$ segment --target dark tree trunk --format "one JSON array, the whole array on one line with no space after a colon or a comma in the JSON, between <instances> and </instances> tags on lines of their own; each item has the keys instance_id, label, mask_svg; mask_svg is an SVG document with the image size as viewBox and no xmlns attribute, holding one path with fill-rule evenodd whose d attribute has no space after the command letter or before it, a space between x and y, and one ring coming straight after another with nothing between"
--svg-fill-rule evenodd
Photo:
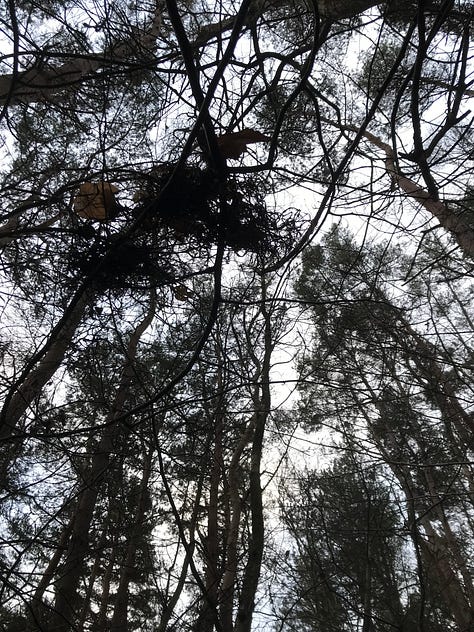
<instances>
[{"instance_id":1,"label":"dark tree trunk","mask_svg":"<svg viewBox=\"0 0 474 632\"><path fill-rule=\"evenodd\" d=\"M89 549L89 532L98 495L106 475L114 445L114 438L118 430L114 419L123 413L125 404L128 398L134 375L134 362L140 338L151 322L155 311L155 301L153 300L149 311L143 320L136 328L130 339L126 354L126 361L121 379L112 408L105 423L105 428L96 452L93 457L90 469L86 476L85 483L79 495L70 542L65 563L56 585L55 613L52 625L53 629L58 632L67 632L73 626L80 600L78 588L80 578Z\"/></svg>"},{"instance_id":2,"label":"dark tree trunk","mask_svg":"<svg viewBox=\"0 0 474 632\"><path fill-rule=\"evenodd\" d=\"M110 630L113 632L128 632L129 628L127 623L128 619L129 591L130 582L135 568L137 547L143 526L147 506L149 481L150 477L153 452L153 448L149 448L148 453L145 454L142 473L142 477L133 528L127 545L125 558L120 573L120 579L115 599L115 603Z\"/></svg>"}]
</instances>

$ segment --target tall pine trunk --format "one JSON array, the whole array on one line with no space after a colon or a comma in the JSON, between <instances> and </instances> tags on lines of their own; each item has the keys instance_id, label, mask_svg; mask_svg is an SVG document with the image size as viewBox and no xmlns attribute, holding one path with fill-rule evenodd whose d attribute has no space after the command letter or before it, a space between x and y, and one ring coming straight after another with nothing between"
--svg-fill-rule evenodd
<instances>
[{"instance_id":1,"label":"tall pine trunk","mask_svg":"<svg viewBox=\"0 0 474 632\"><path fill-rule=\"evenodd\" d=\"M129 632L128 619L129 593L130 583L135 569L137 549L144 522L148 499L148 490L153 454L153 447L150 447L144 456L144 460L142 468L142 476L134 521L129 540L126 549L125 557L121 569L119 583L116 595L114 609L110 629L113 632Z\"/></svg>"},{"instance_id":2,"label":"tall pine trunk","mask_svg":"<svg viewBox=\"0 0 474 632\"><path fill-rule=\"evenodd\" d=\"M56 595L52 628L58 632L67 632L73 625L80 606L79 582L89 550L89 533L98 496L103 484L114 448L114 438L120 428L114 420L122 414L133 383L134 373L134 362L136 358L138 344L142 335L152 321L155 310L155 303L153 299L148 312L132 334L126 350L126 359L121 378L112 407L105 421L101 438L78 498L72 531L65 562L55 586Z\"/></svg>"}]
</instances>

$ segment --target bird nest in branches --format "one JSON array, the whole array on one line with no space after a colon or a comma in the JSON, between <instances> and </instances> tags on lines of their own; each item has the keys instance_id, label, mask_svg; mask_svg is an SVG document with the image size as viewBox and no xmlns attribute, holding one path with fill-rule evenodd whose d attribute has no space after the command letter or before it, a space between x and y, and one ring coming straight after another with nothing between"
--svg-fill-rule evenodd
<instances>
[{"instance_id":1,"label":"bird nest in branches","mask_svg":"<svg viewBox=\"0 0 474 632\"><path fill-rule=\"evenodd\" d=\"M165 285L174 285L176 281L175 275L178 271L172 269L171 252L158 248L156 244L148 243L145 239L129 236L114 235L97 239L93 246L84 251L71 251L73 267L80 270L82 276L87 276L97 290L103 290L107 288L118 290L125 289L145 289Z\"/></svg>"},{"instance_id":2,"label":"bird nest in branches","mask_svg":"<svg viewBox=\"0 0 474 632\"><path fill-rule=\"evenodd\" d=\"M261 181L247 176L244 181L228 180L222 183L208 170L188 166L178 169L172 164L165 164L156 168L149 174L140 191L140 198L132 211L133 223L127 222L124 230L114 234L107 229L91 230L95 240L92 246L86 235L81 234L78 243L69 252L71 268L88 277L97 289L113 288L117 290L171 285L178 288L183 287L178 280L186 277L186 259L179 254L209 254L210 248L222 242L232 251L258 254L266 260L284 255L292 246L299 227L299 218L294 209L284 212L269 212L264 197L265 191ZM130 221L130 211L116 203L117 212L113 217L126 216ZM108 215L99 221L106 226ZM84 241L90 243L84 250Z\"/></svg>"},{"instance_id":3,"label":"bird nest in branches","mask_svg":"<svg viewBox=\"0 0 474 632\"><path fill-rule=\"evenodd\" d=\"M163 164L153 170L140 194L141 202L135 210L135 215L144 229L157 231L165 227L179 240L191 238L204 246L210 246L223 241L233 252L249 252L278 257L290 248L295 236L297 218L283 217L281 213L269 212L264 199L262 182L248 176L243 181L229 180L221 183L211 171L188 165L178 169L172 164Z\"/></svg>"}]
</instances>

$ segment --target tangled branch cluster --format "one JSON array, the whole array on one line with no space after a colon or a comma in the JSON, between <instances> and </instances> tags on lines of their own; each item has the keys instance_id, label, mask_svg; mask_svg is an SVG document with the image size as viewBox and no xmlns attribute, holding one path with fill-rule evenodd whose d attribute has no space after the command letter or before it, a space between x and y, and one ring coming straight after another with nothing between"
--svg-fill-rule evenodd
<instances>
[{"instance_id":1,"label":"tangled branch cluster","mask_svg":"<svg viewBox=\"0 0 474 632\"><path fill-rule=\"evenodd\" d=\"M259 180L247 177L244 181L229 180L222 182L209 170L194 166L178 168L173 163L166 163L157 167L148 175L140 190L136 207L131 210L116 205L113 214L101 222L112 229L114 220L126 218L126 223L119 233L112 234L110 230L98 231L92 247L89 240L86 252L83 246L75 252L71 260L71 267L90 277L98 288L112 287L117 288L146 287L170 283L178 276L176 268L180 266L179 254L208 253L213 247L222 242L234 253L251 253L265 258L280 257L291 248L298 233L299 216L294 209L276 213L269 210L265 201L265 188Z\"/></svg>"},{"instance_id":2,"label":"tangled branch cluster","mask_svg":"<svg viewBox=\"0 0 474 632\"><path fill-rule=\"evenodd\" d=\"M276 256L290 248L294 241L298 220L293 210L291 214L292 220L277 213L270 212L266 204L262 182L248 177L244 181L228 180L222 183L211 171L193 166L177 169L171 164L164 164L154 169L147 181L143 202L135 212L144 227L150 230L159 230L164 227L171 229L176 239L185 240L189 238L202 245L211 247L222 240L234 252L248 252Z\"/></svg>"}]
</instances>

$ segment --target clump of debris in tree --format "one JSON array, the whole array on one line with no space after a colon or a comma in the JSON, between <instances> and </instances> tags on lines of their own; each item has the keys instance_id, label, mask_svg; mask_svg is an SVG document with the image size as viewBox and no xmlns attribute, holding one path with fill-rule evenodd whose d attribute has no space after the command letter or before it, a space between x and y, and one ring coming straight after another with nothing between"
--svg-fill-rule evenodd
<instances>
[{"instance_id":1,"label":"clump of debris in tree","mask_svg":"<svg viewBox=\"0 0 474 632\"><path fill-rule=\"evenodd\" d=\"M106 225L118 218L127 221L119 234L113 234L101 228L101 236L87 252L76 256L77 266L83 274L93 277L96 284L112 287L128 286L146 281L148 285L168 284L177 274L172 268L171 255L174 251L173 244L181 244L181 251L191 252L194 247L207 250L222 242L235 253L253 253L268 257L281 256L293 245L299 219L293 212L286 214L269 211L264 198L264 188L261 181L248 176L242 181L231 179L221 182L210 170L194 166L178 167L174 164L166 163L156 167L144 177L135 198L136 206L132 209L121 207L115 200L116 187L107 183L83 185L75 201L75 210L80 217Z\"/></svg>"},{"instance_id":2,"label":"clump of debris in tree","mask_svg":"<svg viewBox=\"0 0 474 632\"><path fill-rule=\"evenodd\" d=\"M115 288L140 288L144 289L175 283L175 278L170 269L170 261L163 256L163 252L158 253L152 244L148 243L142 239L122 238L119 234L108 238L97 239L92 247L81 253L76 253L75 268L79 268L82 275L90 277L96 289Z\"/></svg>"},{"instance_id":3,"label":"clump of debris in tree","mask_svg":"<svg viewBox=\"0 0 474 632\"><path fill-rule=\"evenodd\" d=\"M177 239L191 238L203 245L212 246L223 240L228 247L235 252L248 252L272 255L276 255L290 247L294 239L296 223L290 227L286 217L283 223L281 214L269 213L264 197L264 188L261 181L247 176L244 181L229 180L221 183L211 171L192 166L188 166L177 169L173 164L165 164L154 168L148 177L140 196L140 203L135 210L135 215L146 229L158 230L162 227L169 228Z\"/></svg>"}]
</instances>

